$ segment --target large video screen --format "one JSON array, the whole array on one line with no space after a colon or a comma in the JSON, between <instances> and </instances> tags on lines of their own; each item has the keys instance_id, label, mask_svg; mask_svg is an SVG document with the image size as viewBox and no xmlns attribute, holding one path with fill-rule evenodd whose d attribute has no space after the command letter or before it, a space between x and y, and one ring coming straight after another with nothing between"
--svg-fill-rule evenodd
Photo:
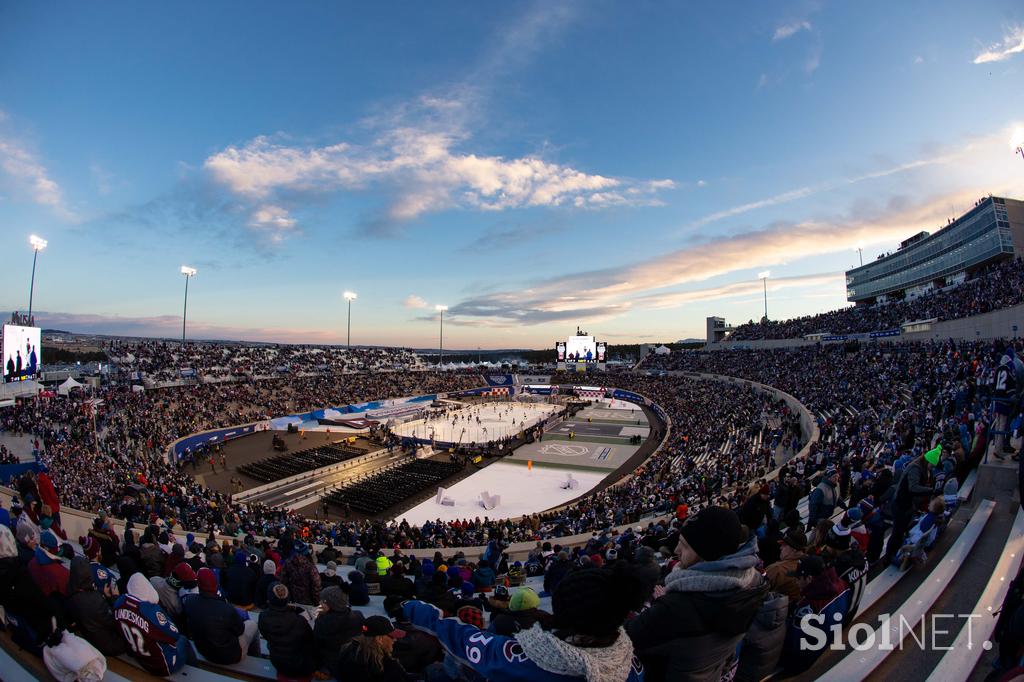
<instances>
[{"instance_id":1,"label":"large video screen","mask_svg":"<svg viewBox=\"0 0 1024 682\"><path fill-rule=\"evenodd\" d=\"M10 325L3 325L3 377L5 383L17 381L22 381L34 379L42 367L41 348L41 328Z\"/></svg>"},{"instance_id":2,"label":"large video screen","mask_svg":"<svg viewBox=\"0 0 1024 682\"><path fill-rule=\"evenodd\" d=\"M567 339L566 348L566 362L588 363L593 362L597 362L597 345L594 336L572 336Z\"/></svg>"}]
</instances>

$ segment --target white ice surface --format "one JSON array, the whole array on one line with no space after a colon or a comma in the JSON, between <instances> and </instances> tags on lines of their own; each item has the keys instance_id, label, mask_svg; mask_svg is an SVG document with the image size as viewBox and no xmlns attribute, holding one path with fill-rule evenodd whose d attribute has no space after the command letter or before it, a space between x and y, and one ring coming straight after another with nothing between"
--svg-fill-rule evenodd
<instances>
[{"instance_id":1,"label":"white ice surface","mask_svg":"<svg viewBox=\"0 0 1024 682\"><path fill-rule=\"evenodd\" d=\"M432 437L439 442L483 443L518 434L523 430L531 427L561 408L556 405L537 403L513 403L489 403L478 406L468 406L448 412L448 416L443 418L439 416L405 423L394 428L395 434L428 439ZM475 420L480 417L480 424Z\"/></svg>"},{"instance_id":2,"label":"white ice surface","mask_svg":"<svg viewBox=\"0 0 1024 682\"><path fill-rule=\"evenodd\" d=\"M455 501L455 507L436 504L433 497L397 517L416 525L439 518L444 521L487 516L492 519L511 518L543 511L578 497L595 487L607 476L607 472L570 471L536 465L531 471L523 464L497 462L461 481L446 490L445 495ZM480 495L483 491L501 496L500 506L486 511L480 503ZM561 489L569 473L580 483L576 490Z\"/></svg>"}]
</instances>

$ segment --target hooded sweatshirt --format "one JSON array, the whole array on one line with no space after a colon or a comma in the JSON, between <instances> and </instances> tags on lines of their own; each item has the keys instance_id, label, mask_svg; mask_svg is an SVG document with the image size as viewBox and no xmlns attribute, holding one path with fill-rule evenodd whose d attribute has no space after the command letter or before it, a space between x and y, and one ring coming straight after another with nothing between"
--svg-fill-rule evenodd
<instances>
[{"instance_id":1,"label":"hooded sweatshirt","mask_svg":"<svg viewBox=\"0 0 1024 682\"><path fill-rule=\"evenodd\" d=\"M650 607L627 624L627 630L646 670L647 680L716 679L729 662L738 642L747 631L767 592L767 587L757 569L756 536L752 536L737 552L714 561L699 562L687 568L677 567L665 577L666 594L654 601Z\"/></svg>"},{"instance_id":2,"label":"hooded sweatshirt","mask_svg":"<svg viewBox=\"0 0 1024 682\"><path fill-rule=\"evenodd\" d=\"M106 656L117 656L127 652L127 644L115 619L109 604L101 593L97 591L89 561L82 557L76 557L71 560L70 579L70 587L71 594L66 604L67 613L81 635Z\"/></svg>"}]
</instances>

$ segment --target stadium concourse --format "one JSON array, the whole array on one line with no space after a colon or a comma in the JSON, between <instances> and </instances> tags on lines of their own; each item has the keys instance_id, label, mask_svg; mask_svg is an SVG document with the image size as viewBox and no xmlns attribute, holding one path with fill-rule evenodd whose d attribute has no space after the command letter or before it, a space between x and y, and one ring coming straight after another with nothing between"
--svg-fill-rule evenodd
<instances>
[{"instance_id":1,"label":"stadium concourse","mask_svg":"<svg viewBox=\"0 0 1024 682\"><path fill-rule=\"evenodd\" d=\"M481 385L476 374L425 372L405 354L395 356L393 372L338 372L327 366L273 378L215 373L218 381L206 383L202 372L185 384L139 391L117 379L67 395L22 401L0 412L4 436L29 437L43 469L14 475L0 522L0 598L8 631L1 636L4 679L45 675L38 656L66 656L72 631L91 644L109 679L186 678L359 679L359 652L377 641L397 679L610 680L762 679L767 676L837 679L979 679L992 670L1011 680L1024 638L1019 590L1009 588L1024 555L1024 526L1013 456L1020 449L1020 342L969 339L913 344L843 343L784 349L679 353L648 358L635 370L609 374L603 383L642 398L665 423L636 424L599 405L568 416L534 445L644 438L660 447L625 459L596 489L564 507L517 518L427 520L417 523L359 519L326 521L212 492L193 476L189 460L167 461L168 445L189 434L311 409L389 397L457 392ZM343 466L374 452L328 441L306 457ZM150 342L152 357L217 356L219 349L167 344L166 355ZM554 372L549 385L573 386L576 374ZM859 647L869 637L904 645ZM116 357L142 357L120 344ZM1008 598L999 627L993 616Z\"/></svg>"}]
</instances>

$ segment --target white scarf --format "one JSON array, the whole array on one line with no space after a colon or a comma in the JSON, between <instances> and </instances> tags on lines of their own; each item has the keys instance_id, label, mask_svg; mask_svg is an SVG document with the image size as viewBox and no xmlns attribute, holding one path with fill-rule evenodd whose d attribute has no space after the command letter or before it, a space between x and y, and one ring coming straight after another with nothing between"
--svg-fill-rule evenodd
<instances>
[{"instance_id":1,"label":"white scarf","mask_svg":"<svg viewBox=\"0 0 1024 682\"><path fill-rule=\"evenodd\" d=\"M617 639L608 647L576 647L541 629L540 624L535 624L531 629L520 632L515 636L526 655L539 667L547 672L583 678L590 682L624 682L628 679L632 665L633 649L632 643L624 629L620 627Z\"/></svg>"}]
</instances>

